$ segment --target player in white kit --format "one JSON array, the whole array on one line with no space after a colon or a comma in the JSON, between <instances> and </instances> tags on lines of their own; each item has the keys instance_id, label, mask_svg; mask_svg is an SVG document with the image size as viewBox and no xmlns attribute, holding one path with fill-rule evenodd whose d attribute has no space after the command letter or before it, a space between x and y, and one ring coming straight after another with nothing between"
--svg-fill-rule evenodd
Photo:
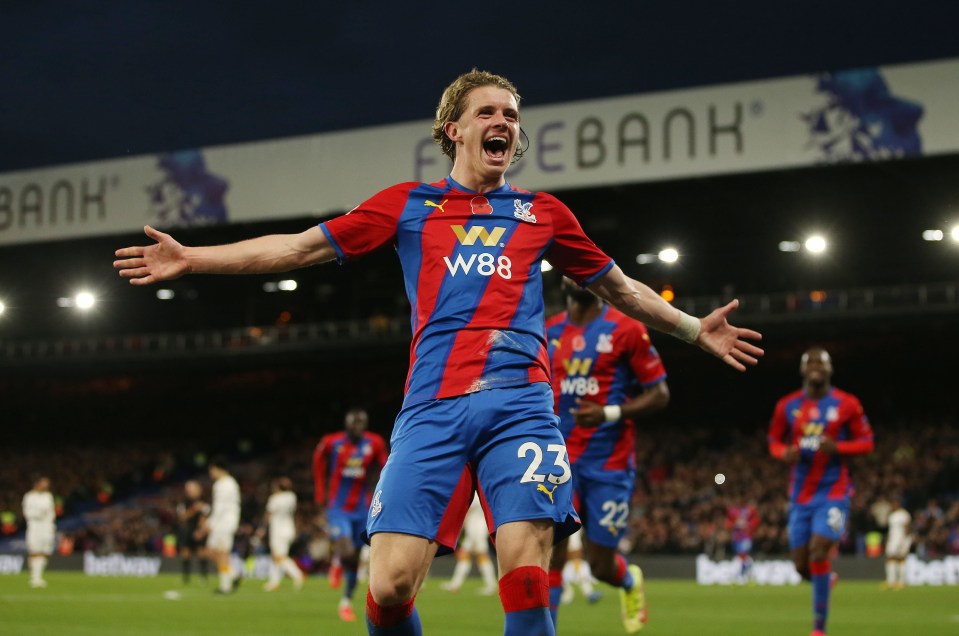
<instances>
[{"instance_id":1,"label":"player in white kit","mask_svg":"<svg viewBox=\"0 0 959 636\"><path fill-rule=\"evenodd\" d=\"M239 582L241 574L234 572L230 560L235 535L239 526L241 502L239 485L231 475L222 459L214 458L209 462L209 474L214 481L212 489L212 504L210 516L207 520L208 532L207 544L212 560L216 564L219 576L219 584L216 592L223 594L231 593Z\"/></svg>"},{"instance_id":2,"label":"player in white kit","mask_svg":"<svg viewBox=\"0 0 959 636\"><path fill-rule=\"evenodd\" d=\"M297 590L301 589L305 578L303 573L289 556L290 548L296 537L295 518L297 499L290 479L284 476L274 480L272 493L266 503L268 522L269 543L272 560L268 581L264 586L265 591L276 591L279 587L283 574L290 576Z\"/></svg>"},{"instance_id":3,"label":"player in white kit","mask_svg":"<svg viewBox=\"0 0 959 636\"><path fill-rule=\"evenodd\" d=\"M496 593L498 588L495 570L489 555L489 531L485 517L478 494L474 494L474 498L465 518L463 528L463 535L458 546L456 553L457 562L451 579L441 585L442 589L452 592L458 592L471 569L474 557L484 585L479 594L492 595Z\"/></svg>"},{"instance_id":4,"label":"player in white kit","mask_svg":"<svg viewBox=\"0 0 959 636\"><path fill-rule=\"evenodd\" d=\"M886 580L883 586L884 589L903 589L905 585L905 561L910 551L912 540L910 529L912 518L910 514L899 502L888 518L888 532L886 544Z\"/></svg>"},{"instance_id":5,"label":"player in white kit","mask_svg":"<svg viewBox=\"0 0 959 636\"><path fill-rule=\"evenodd\" d=\"M33 489L26 493L22 501L23 514L27 523L26 540L30 573L30 586L36 588L47 587L47 582L42 577L49 558L53 551L55 538L55 522L56 514L53 496L50 492L50 480L45 476L40 476L34 482Z\"/></svg>"},{"instance_id":6,"label":"player in white kit","mask_svg":"<svg viewBox=\"0 0 959 636\"><path fill-rule=\"evenodd\" d=\"M578 585L590 604L598 602L602 597L602 593L594 589L594 579L589 563L584 557L583 544L582 540L583 530L581 528L568 538L567 553L567 560L562 570L563 580L563 591L560 598L562 605L571 603L575 595L574 585Z\"/></svg>"}]
</instances>

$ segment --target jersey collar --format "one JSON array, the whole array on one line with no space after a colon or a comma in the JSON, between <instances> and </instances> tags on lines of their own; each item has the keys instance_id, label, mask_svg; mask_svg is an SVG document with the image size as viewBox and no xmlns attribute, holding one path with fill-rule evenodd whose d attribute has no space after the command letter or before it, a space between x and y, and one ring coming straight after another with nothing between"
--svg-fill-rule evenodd
<instances>
[{"instance_id":1,"label":"jersey collar","mask_svg":"<svg viewBox=\"0 0 959 636\"><path fill-rule=\"evenodd\" d=\"M464 186L453 179L451 175L448 175L446 179L449 184L451 184L451 187L462 192L472 194L479 194L479 193ZM507 181L501 186L493 190L483 193L484 195L503 193L513 190L511 184Z\"/></svg>"}]
</instances>

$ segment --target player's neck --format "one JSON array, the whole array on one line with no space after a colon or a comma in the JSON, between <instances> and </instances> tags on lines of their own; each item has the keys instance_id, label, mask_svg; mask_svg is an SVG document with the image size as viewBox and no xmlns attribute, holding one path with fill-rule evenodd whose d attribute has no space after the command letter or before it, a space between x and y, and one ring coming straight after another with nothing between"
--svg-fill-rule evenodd
<instances>
[{"instance_id":1,"label":"player's neck","mask_svg":"<svg viewBox=\"0 0 959 636\"><path fill-rule=\"evenodd\" d=\"M820 385L816 384L808 384L804 384L804 391L807 396L812 399L821 399L827 395L832 388L830 384L828 383Z\"/></svg>"},{"instance_id":2,"label":"player's neck","mask_svg":"<svg viewBox=\"0 0 959 636\"><path fill-rule=\"evenodd\" d=\"M478 174L474 171L460 167L455 164L450 174L453 180L464 187L472 191L482 194L497 189L505 184L505 177L503 173L495 175L482 175Z\"/></svg>"},{"instance_id":3,"label":"player's neck","mask_svg":"<svg viewBox=\"0 0 959 636\"><path fill-rule=\"evenodd\" d=\"M566 306L568 315L571 322L581 326L587 324L599 316L603 308L603 303L598 300L587 305L585 305L571 298L567 298Z\"/></svg>"}]
</instances>

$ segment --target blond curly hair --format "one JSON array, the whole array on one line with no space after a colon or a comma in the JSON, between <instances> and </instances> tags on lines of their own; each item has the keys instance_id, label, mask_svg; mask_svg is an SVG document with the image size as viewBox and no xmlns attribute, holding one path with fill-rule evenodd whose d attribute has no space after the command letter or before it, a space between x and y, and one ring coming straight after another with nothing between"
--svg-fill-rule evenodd
<instances>
[{"instance_id":1,"label":"blond curly hair","mask_svg":"<svg viewBox=\"0 0 959 636\"><path fill-rule=\"evenodd\" d=\"M457 78L444 90L437 108L435 120L432 129L432 138L449 158L455 161L455 144L446 134L444 129L447 122L458 120L466 108L467 96L472 90L485 86L492 86L507 90L514 96L518 108L521 98L515 86L505 77L474 68L470 72L462 74ZM517 152L516 157L521 153Z\"/></svg>"}]
</instances>

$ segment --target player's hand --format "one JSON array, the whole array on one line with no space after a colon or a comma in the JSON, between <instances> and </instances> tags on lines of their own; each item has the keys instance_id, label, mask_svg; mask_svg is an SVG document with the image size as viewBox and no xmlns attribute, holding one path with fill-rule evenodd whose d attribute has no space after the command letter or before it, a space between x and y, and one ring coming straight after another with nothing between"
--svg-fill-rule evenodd
<instances>
[{"instance_id":1,"label":"player's hand","mask_svg":"<svg viewBox=\"0 0 959 636\"><path fill-rule=\"evenodd\" d=\"M838 449L836 441L831 438L826 437L822 437L820 440L819 451L829 455L835 454Z\"/></svg>"},{"instance_id":2,"label":"player's hand","mask_svg":"<svg viewBox=\"0 0 959 636\"><path fill-rule=\"evenodd\" d=\"M129 278L132 285L145 285L161 281L176 279L187 273L189 268L185 255L185 248L170 236L149 226L144 226L144 233L157 242L153 245L128 247L116 250L115 254L118 260L114 261L113 266L118 270L121 277Z\"/></svg>"},{"instance_id":3,"label":"player's hand","mask_svg":"<svg viewBox=\"0 0 959 636\"><path fill-rule=\"evenodd\" d=\"M602 405L576 398L575 401L577 408L571 408L570 412L574 417L574 425L590 428L596 427L605 422L605 413Z\"/></svg>"},{"instance_id":4,"label":"player's hand","mask_svg":"<svg viewBox=\"0 0 959 636\"><path fill-rule=\"evenodd\" d=\"M786 448L786 449L782 457L782 460L787 463L795 463L799 460L800 456L800 452L798 446L790 446Z\"/></svg>"},{"instance_id":5,"label":"player's hand","mask_svg":"<svg viewBox=\"0 0 959 636\"><path fill-rule=\"evenodd\" d=\"M727 318L739 305L739 300L733 300L725 306L718 308L705 317L701 319L701 330L696 342L699 347L721 359L727 364L740 371L746 371L746 365L756 365L759 357L763 355L764 351L746 340L761 340L763 335L753 330L735 327L728 322Z\"/></svg>"}]
</instances>

